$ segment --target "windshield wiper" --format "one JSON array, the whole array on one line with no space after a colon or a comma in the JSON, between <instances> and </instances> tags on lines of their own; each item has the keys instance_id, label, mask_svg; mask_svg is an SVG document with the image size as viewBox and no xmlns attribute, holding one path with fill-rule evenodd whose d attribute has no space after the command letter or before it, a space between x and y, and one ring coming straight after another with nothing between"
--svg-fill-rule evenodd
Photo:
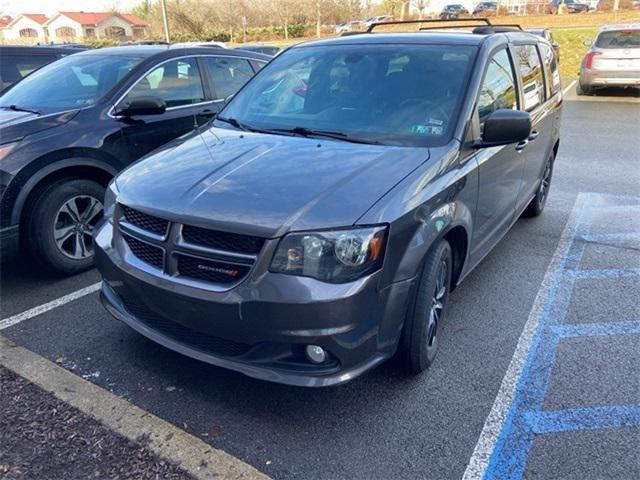
<instances>
[{"instance_id":1,"label":"windshield wiper","mask_svg":"<svg viewBox=\"0 0 640 480\"><path fill-rule=\"evenodd\" d=\"M241 130L245 131L252 130L234 118L219 117L219 116L215 118L215 119L231 125Z\"/></svg>"},{"instance_id":2,"label":"windshield wiper","mask_svg":"<svg viewBox=\"0 0 640 480\"><path fill-rule=\"evenodd\" d=\"M353 143L366 144L372 144L379 145L381 142L362 138L354 137L342 132L319 130L311 129L304 127L298 127L300 126L289 129L277 129L274 131L283 132L288 132L307 137L324 137Z\"/></svg>"},{"instance_id":3,"label":"windshield wiper","mask_svg":"<svg viewBox=\"0 0 640 480\"><path fill-rule=\"evenodd\" d=\"M13 104L13 105L6 106L2 106L2 108L6 108L14 111L23 112L33 113L39 115L42 113L36 110L26 108L17 106L18 105Z\"/></svg>"}]
</instances>

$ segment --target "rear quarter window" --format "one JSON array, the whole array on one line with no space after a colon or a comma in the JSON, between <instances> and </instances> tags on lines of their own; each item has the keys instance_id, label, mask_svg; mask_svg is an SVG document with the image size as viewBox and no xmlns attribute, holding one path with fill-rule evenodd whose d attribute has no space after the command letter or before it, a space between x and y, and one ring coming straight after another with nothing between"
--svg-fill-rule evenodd
<instances>
[{"instance_id":1,"label":"rear quarter window","mask_svg":"<svg viewBox=\"0 0 640 480\"><path fill-rule=\"evenodd\" d=\"M539 46L545 70L545 74L547 78L547 92L549 96L557 93L561 87L561 81L556 57L552 48L545 44L540 44Z\"/></svg>"}]
</instances>

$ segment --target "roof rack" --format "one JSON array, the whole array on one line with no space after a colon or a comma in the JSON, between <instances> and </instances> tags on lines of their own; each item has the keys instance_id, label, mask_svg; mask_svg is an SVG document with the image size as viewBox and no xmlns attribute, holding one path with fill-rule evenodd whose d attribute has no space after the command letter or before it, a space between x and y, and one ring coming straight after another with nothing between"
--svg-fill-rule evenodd
<instances>
[{"instance_id":1,"label":"roof rack","mask_svg":"<svg viewBox=\"0 0 640 480\"><path fill-rule=\"evenodd\" d=\"M502 24L498 25L492 24L489 18L480 17L478 18L451 19L432 19L412 20L392 21L380 22L371 24L365 32L346 32L350 35L362 33L371 33L377 26L432 23L441 24L437 26L420 27L418 31L423 31L449 29L458 29L468 27L474 27L474 24L481 23L474 28L473 33L493 33L506 32L514 30L523 30L521 26L517 24ZM442 25L442 23L455 23L455 25ZM465 26L464 23L472 23Z\"/></svg>"},{"instance_id":2,"label":"roof rack","mask_svg":"<svg viewBox=\"0 0 640 480\"><path fill-rule=\"evenodd\" d=\"M381 26L411 24L432 23L441 23L454 22L458 23L471 22L481 22L487 26L493 26L488 18L481 17L479 18L453 19L433 19L411 20L389 21L372 23L365 32L370 34L373 30L373 29L379 26ZM462 26L458 25L455 27L459 28ZM443 27L446 28L456 28L454 27ZM424 27L425 29L429 27Z\"/></svg>"}]
</instances>

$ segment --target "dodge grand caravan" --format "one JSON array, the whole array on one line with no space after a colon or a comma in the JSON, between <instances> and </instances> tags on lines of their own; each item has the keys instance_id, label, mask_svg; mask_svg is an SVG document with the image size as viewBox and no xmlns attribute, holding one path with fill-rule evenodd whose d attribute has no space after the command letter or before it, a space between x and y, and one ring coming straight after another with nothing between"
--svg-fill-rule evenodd
<instances>
[{"instance_id":1,"label":"dodge grand caravan","mask_svg":"<svg viewBox=\"0 0 640 480\"><path fill-rule=\"evenodd\" d=\"M535 216L544 211L558 147L562 93L553 48L542 38L520 31L486 25L467 32L366 33L306 43L290 48L267 65L230 100L214 121L123 171L107 188L104 219L95 232L96 262L104 280L100 297L110 314L154 341L183 354L257 378L301 386L327 386L349 381L397 353L411 372L422 372L435 360L450 293L522 215Z\"/></svg>"}]
</instances>

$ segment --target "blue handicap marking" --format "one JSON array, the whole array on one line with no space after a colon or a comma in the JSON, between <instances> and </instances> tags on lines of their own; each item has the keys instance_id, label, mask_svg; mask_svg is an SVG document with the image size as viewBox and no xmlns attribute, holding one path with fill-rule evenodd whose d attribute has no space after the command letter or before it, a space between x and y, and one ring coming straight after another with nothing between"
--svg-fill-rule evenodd
<instances>
[{"instance_id":1,"label":"blue handicap marking","mask_svg":"<svg viewBox=\"0 0 640 480\"><path fill-rule=\"evenodd\" d=\"M581 269L581 262L586 246L595 242L608 242L615 245L616 241L640 241L640 197L608 195L589 193L580 209L576 223L570 235L568 246L558 264L522 370L510 408L484 474L484 480L517 480L523 477L532 445L536 435L592 429L607 429L629 427L640 427L640 391L637 404L596 406L559 410L543 410L543 405L554 364L559 344L569 338L582 337L609 337L615 335L638 335L640 341L640 318L615 318L611 321L574 324L565 323L576 281L587 279L603 280L637 276L640 282L640 268L606 269ZM625 221L620 220L620 215L625 216Z\"/></svg>"}]
</instances>

